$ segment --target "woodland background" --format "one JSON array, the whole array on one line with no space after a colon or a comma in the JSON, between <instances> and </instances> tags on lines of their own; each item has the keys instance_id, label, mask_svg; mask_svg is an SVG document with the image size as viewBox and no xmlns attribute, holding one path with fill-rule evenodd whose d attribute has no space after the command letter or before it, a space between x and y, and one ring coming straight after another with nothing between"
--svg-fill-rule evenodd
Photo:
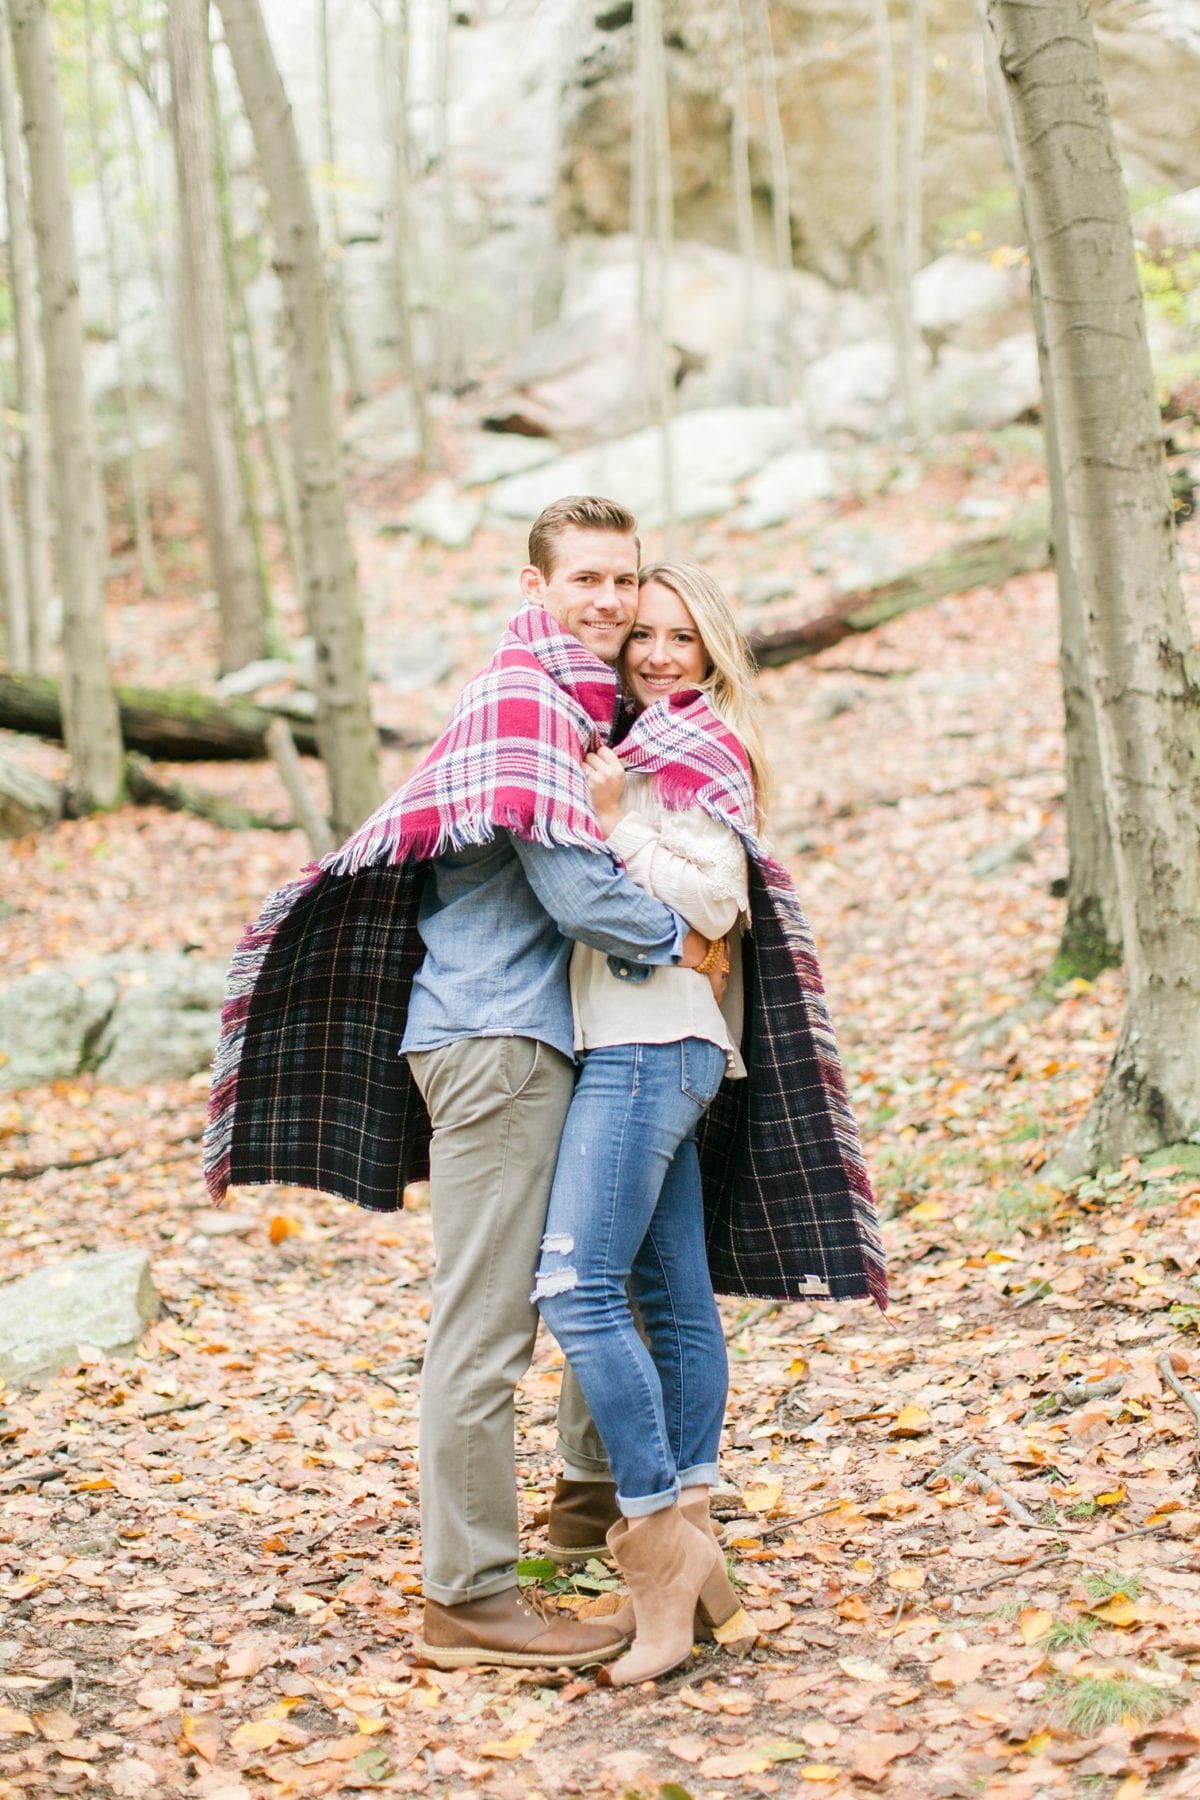
<instances>
[{"instance_id":1,"label":"woodland background","mask_svg":"<svg viewBox=\"0 0 1200 1800\"><path fill-rule=\"evenodd\" d=\"M565 0L220 0L5 0L0 106L7 221L0 555L7 624L0 678L0 1233L0 1487L0 1795L260 1796L365 1791L539 1795L1189 1796L1200 1782L1197 1447L1200 1418L1200 1062L1191 956L1200 697L1193 652L1200 587L1200 22L1189 0L1033 6L1072 45L1092 26L1120 158L1119 211L1064 182L1061 230L1045 212L1020 83L994 60L1018 8L947 0L707 0L686 5ZM581 1678L421 1670L414 1421L431 1253L424 1195L388 1219L294 1190L244 1191L213 1212L197 1163L226 956L263 896L409 771L512 611L528 520L550 497L611 490L639 511L650 556L669 546L714 568L758 643L778 793L770 829L813 921L884 1219L896 1298L890 1314L723 1302L734 1374L720 1511L758 1640L742 1660L711 1649L652 1692L603 1693ZM527 1572L579 1611L616 1603L599 1564L564 1584L537 1557L551 1482L556 1351L547 1339L520 1395ZM101 1311L58 1322L43 1282L95 1255ZM1097 506L1089 406L1133 486ZM1085 103L1073 150L1090 137L1097 88L1081 62L1066 71ZM1131 679L1111 659L1152 639L1154 679ZM1147 428L1131 307L1154 356ZM1030 294L1031 252L1050 311L1040 359ZM1100 359L1071 366L1062 345L1105 331ZM1134 292L1105 246L1134 234ZM1087 617L1071 649L1071 586ZM1050 260L1085 231L1080 263Z\"/></svg>"}]
</instances>

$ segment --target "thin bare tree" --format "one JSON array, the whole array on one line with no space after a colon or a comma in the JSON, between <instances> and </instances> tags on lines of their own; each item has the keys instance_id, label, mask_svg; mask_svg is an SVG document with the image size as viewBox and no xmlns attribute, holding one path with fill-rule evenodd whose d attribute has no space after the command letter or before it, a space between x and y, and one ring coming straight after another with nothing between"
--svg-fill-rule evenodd
<instances>
[{"instance_id":1,"label":"thin bare tree","mask_svg":"<svg viewBox=\"0 0 1200 1800\"><path fill-rule=\"evenodd\" d=\"M47 0L10 0L10 23L29 165L32 225L37 254L43 347L58 517L59 572L63 599L63 708L66 740L71 760L67 787L72 808L82 812L116 805L123 792L123 757L117 706L108 666L104 614L104 573L107 563L107 535L85 386L79 273L54 42Z\"/></svg>"},{"instance_id":2,"label":"thin bare tree","mask_svg":"<svg viewBox=\"0 0 1200 1800\"><path fill-rule=\"evenodd\" d=\"M415 225L412 203L412 136L409 119L410 15L409 0L398 0L394 18L387 0L377 0L380 52L378 60L381 106L391 150L390 165L391 252L392 289L403 367L412 398L422 466L429 467L435 458L425 373L416 348L414 296L420 285L421 247Z\"/></svg>"},{"instance_id":3,"label":"thin bare tree","mask_svg":"<svg viewBox=\"0 0 1200 1800\"><path fill-rule=\"evenodd\" d=\"M670 329L670 294L673 233L673 187L669 108L661 0L635 0L636 45L633 132L632 227L638 253L638 304L640 335L649 355L648 381L654 398L660 441L661 478L667 553L672 555L678 527L671 424L673 415L674 377Z\"/></svg>"},{"instance_id":4,"label":"thin bare tree","mask_svg":"<svg viewBox=\"0 0 1200 1800\"><path fill-rule=\"evenodd\" d=\"M323 184L328 228L328 250L331 305L344 367L347 395L351 404L358 404L367 395L357 343L349 315L343 261L343 236L333 92L333 62L329 23L329 0L317 0L317 55L320 85L320 119L324 180Z\"/></svg>"},{"instance_id":5,"label":"thin bare tree","mask_svg":"<svg viewBox=\"0 0 1200 1800\"><path fill-rule=\"evenodd\" d=\"M208 0L168 0L167 47L172 89L172 118L179 214L180 296L186 324L183 333L190 433L203 501L206 541L218 603L220 668L223 673L242 667L266 654L265 595L253 521L253 510L239 438L229 307L216 186Z\"/></svg>"},{"instance_id":6,"label":"thin bare tree","mask_svg":"<svg viewBox=\"0 0 1200 1800\"><path fill-rule=\"evenodd\" d=\"M911 271L907 265L899 164L895 60L889 0L871 0L876 50L879 171L879 227L897 373L897 385L905 424L909 430L915 430L917 413L911 286Z\"/></svg>"},{"instance_id":7,"label":"thin bare tree","mask_svg":"<svg viewBox=\"0 0 1200 1800\"><path fill-rule=\"evenodd\" d=\"M86 107L93 172L100 215L109 306L127 440L128 506L142 584L148 593L156 594L161 585L152 532L149 483L141 437L140 407L125 318L124 283L118 230L111 189L108 148L102 115L93 0L83 0Z\"/></svg>"},{"instance_id":8,"label":"thin bare tree","mask_svg":"<svg viewBox=\"0 0 1200 1800\"><path fill-rule=\"evenodd\" d=\"M751 0L754 55L764 112L770 174L772 237L775 268L780 288L778 343L786 400L791 398L794 385L794 357L789 287L794 268L791 223L790 181L786 142L779 99L777 69L768 0Z\"/></svg>"},{"instance_id":9,"label":"thin bare tree","mask_svg":"<svg viewBox=\"0 0 1200 1800\"><path fill-rule=\"evenodd\" d=\"M9 640L14 664L41 675L48 673L51 581L51 512L48 439L42 357L37 315L36 254L31 227L12 62L7 0L0 0L0 150L3 156L8 238L8 261L16 346L18 459L24 612L24 663L15 660L17 640Z\"/></svg>"},{"instance_id":10,"label":"thin bare tree","mask_svg":"<svg viewBox=\"0 0 1200 1800\"><path fill-rule=\"evenodd\" d=\"M757 367L760 340L759 323L758 263L754 221L750 141L750 80L741 0L732 0L732 92L730 138L732 190L739 261L739 297L742 342L748 369ZM761 381L755 378L740 397L748 403L766 398Z\"/></svg>"},{"instance_id":11,"label":"thin bare tree","mask_svg":"<svg viewBox=\"0 0 1200 1800\"><path fill-rule=\"evenodd\" d=\"M1031 257L1040 285L1048 377L1061 449L1071 555L1078 583L1104 788L1118 879L1126 973L1126 1009L1112 1063L1088 1119L1059 1162L1061 1173L1200 1136L1200 725L1200 664L1182 601L1162 432L1128 207L1087 0L989 0L988 12L1012 111Z\"/></svg>"},{"instance_id":12,"label":"thin bare tree","mask_svg":"<svg viewBox=\"0 0 1200 1800\"><path fill-rule=\"evenodd\" d=\"M1101 970L1121 962L1120 899L1105 797L1093 696L1088 673L1083 614L1073 560L1060 435L1048 358L1045 319L1037 266L1031 267L1031 298L1042 390L1042 418L1051 501L1051 534L1059 616L1059 661L1064 713L1065 807L1068 865L1066 910L1058 949L1046 978L1052 987L1074 976L1092 980ZM1015 184L1020 192L1019 155L1013 123L986 12L986 0L973 0L991 98Z\"/></svg>"},{"instance_id":13,"label":"thin bare tree","mask_svg":"<svg viewBox=\"0 0 1200 1800\"><path fill-rule=\"evenodd\" d=\"M276 266L284 293L291 385L291 442L304 550L306 612L316 647L317 729L330 786L333 825L337 837L348 835L379 800L378 739L370 712L361 611L346 513L339 425L333 393L328 292L316 213L290 104L271 47L259 0L219 0L220 12L269 200Z\"/></svg>"}]
</instances>

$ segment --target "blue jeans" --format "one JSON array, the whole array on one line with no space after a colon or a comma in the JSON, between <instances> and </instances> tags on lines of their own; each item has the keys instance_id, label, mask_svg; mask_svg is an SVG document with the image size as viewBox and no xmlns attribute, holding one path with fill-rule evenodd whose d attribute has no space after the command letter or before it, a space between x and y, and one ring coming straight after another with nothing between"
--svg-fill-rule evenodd
<instances>
[{"instance_id":1,"label":"blue jeans","mask_svg":"<svg viewBox=\"0 0 1200 1800\"><path fill-rule=\"evenodd\" d=\"M690 1037L680 1043L608 1045L585 1054L562 1136L533 1298L572 1366L609 1456L622 1514L637 1517L670 1506L683 1485L711 1485L717 1478L717 1456L728 1383L726 1350L706 1260L703 1208L695 1129L725 1075L725 1053L712 1043ZM640 1314L645 1343L631 1314L631 1297Z\"/></svg>"}]
</instances>

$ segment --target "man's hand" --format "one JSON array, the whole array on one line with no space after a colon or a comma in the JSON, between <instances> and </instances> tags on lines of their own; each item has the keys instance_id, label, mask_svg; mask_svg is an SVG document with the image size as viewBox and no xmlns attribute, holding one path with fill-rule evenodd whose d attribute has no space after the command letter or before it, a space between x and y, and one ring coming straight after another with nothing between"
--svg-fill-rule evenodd
<instances>
[{"instance_id":1,"label":"man's hand","mask_svg":"<svg viewBox=\"0 0 1200 1800\"><path fill-rule=\"evenodd\" d=\"M602 833L607 838L616 827L623 815L622 801L626 781L625 770L618 756L610 748L602 746L586 756L584 766L593 804Z\"/></svg>"}]
</instances>

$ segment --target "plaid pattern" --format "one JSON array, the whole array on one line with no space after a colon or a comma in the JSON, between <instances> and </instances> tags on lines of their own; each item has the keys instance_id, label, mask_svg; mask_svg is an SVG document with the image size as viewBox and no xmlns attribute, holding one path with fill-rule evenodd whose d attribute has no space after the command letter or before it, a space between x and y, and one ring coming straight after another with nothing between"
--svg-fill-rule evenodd
<instances>
[{"instance_id":1,"label":"plaid pattern","mask_svg":"<svg viewBox=\"0 0 1200 1800\"><path fill-rule=\"evenodd\" d=\"M413 777L341 848L272 896L234 954L217 1055L205 1147L206 1178L217 1202L229 1185L280 1182L320 1189L382 1211L401 1207L404 1184L427 1173L429 1122L404 1058L398 1055L413 977L424 952L415 924L426 863L444 849L485 841L500 827L546 843L601 845L581 768L585 752L607 737L616 708L616 677L538 607L518 614L491 664L465 689L448 728ZM745 752L698 693L659 702L640 717L617 748L628 769L650 775L668 807L699 806L737 831L750 856L752 931L743 941L748 1080L725 1082L700 1128L709 1257L716 1291L774 1298L871 1296L886 1306L886 1274L872 1197L838 1059L813 942L789 877L753 837L753 794Z\"/></svg>"},{"instance_id":2,"label":"plaid pattern","mask_svg":"<svg viewBox=\"0 0 1200 1800\"><path fill-rule=\"evenodd\" d=\"M536 604L517 613L488 666L466 686L445 731L406 783L344 844L270 897L234 952L214 1067L204 1151L205 1180L218 1204L229 1186L279 1182L321 1189L381 1210L400 1207L405 1183L425 1173L430 1125L404 1059L398 1056L412 981L424 953L415 925L426 862L443 851L487 841L499 827L546 844L602 845L582 767L584 754L610 735L619 697L616 675Z\"/></svg>"},{"instance_id":3,"label":"plaid pattern","mask_svg":"<svg viewBox=\"0 0 1200 1800\"><path fill-rule=\"evenodd\" d=\"M736 831L748 852L752 927L742 941L745 1017L742 1051L748 1078L724 1082L698 1131L705 1200L708 1256L715 1291L777 1298L870 1296L886 1308L888 1279L873 1197L845 1087L812 934L787 871L769 857L754 835L754 799L746 753L699 693L676 694L643 712L618 750L626 768L652 776L659 799L670 807L698 806Z\"/></svg>"}]
</instances>

